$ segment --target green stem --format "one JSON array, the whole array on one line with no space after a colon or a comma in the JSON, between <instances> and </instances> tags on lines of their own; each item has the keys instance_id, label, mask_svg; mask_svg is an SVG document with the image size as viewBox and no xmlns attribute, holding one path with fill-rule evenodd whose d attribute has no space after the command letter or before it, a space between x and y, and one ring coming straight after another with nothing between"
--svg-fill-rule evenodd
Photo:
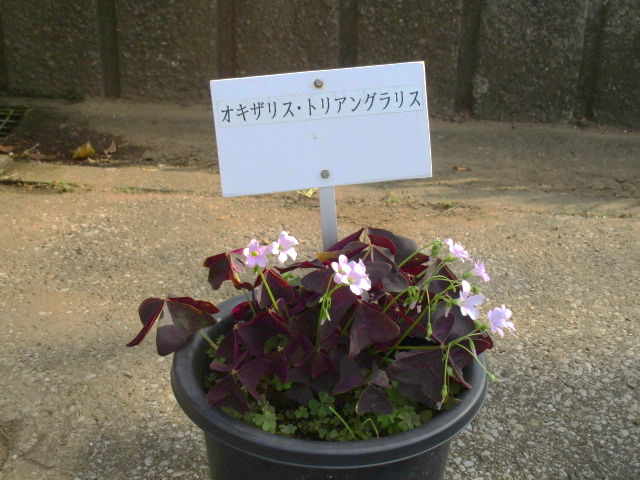
<instances>
[{"instance_id":1,"label":"green stem","mask_svg":"<svg viewBox=\"0 0 640 480\"><path fill-rule=\"evenodd\" d=\"M400 268L407 262L428 247L434 245L435 241L425 245L417 250L412 254L406 258L399 264L397 265L399 269Z\"/></svg>"},{"instance_id":2,"label":"green stem","mask_svg":"<svg viewBox=\"0 0 640 480\"><path fill-rule=\"evenodd\" d=\"M355 317L356 311L355 309L354 311L349 318L343 327L341 331L341 335L346 335Z\"/></svg>"},{"instance_id":3,"label":"green stem","mask_svg":"<svg viewBox=\"0 0 640 480\"><path fill-rule=\"evenodd\" d=\"M409 289L410 288L407 288L399 293L383 308L382 313L386 313L391 307L402 295L406 294Z\"/></svg>"},{"instance_id":4,"label":"green stem","mask_svg":"<svg viewBox=\"0 0 640 480\"><path fill-rule=\"evenodd\" d=\"M439 264L426 282L427 283L434 279L446 264L445 260L441 260L440 264ZM428 270L428 268L420 272L417 276L418 278L424 276ZM451 280L445 277L443 277L447 280Z\"/></svg>"},{"instance_id":5,"label":"green stem","mask_svg":"<svg viewBox=\"0 0 640 480\"><path fill-rule=\"evenodd\" d=\"M381 437L380 436L379 432L376 426L374 421L369 417L362 423L362 427L361 429L368 423L370 423L372 427L377 438Z\"/></svg>"},{"instance_id":6,"label":"green stem","mask_svg":"<svg viewBox=\"0 0 640 480\"><path fill-rule=\"evenodd\" d=\"M333 293L339 288L344 285L338 284L331 288L331 282L327 283L327 288L324 295L320 298L320 311L318 317L316 328L316 333L315 346L317 351L319 349L321 328L323 322L324 314L325 312L328 316L328 308L325 308L325 299L330 298Z\"/></svg>"},{"instance_id":7,"label":"green stem","mask_svg":"<svg viewBox=\"0 0 640 480\"><path fill-rule=\"evenodd\" d=\"M444 364L444 368L443 389L444 393L442 393L442 403L444 403L447 395L448 395L448 373L447 369L449 356L451 348L451 343L449 343L446 347L446 352L444 356L445 357Z\"/></svg>"},{"instance_id":8,"label":"green stem","mask_svg":"<svg viewBox=\"0 0 640 480\"><path fill-rule=\"evenodd\" d=\"M319 316L316 327L315 348L316 349L314 350L319 351L320 343L321 332L321 328L322 324Z\"/></svg>"},{"instance_id":9,"label":"green stem","mask_svg":"<svg viewBox=\"0 0 640 480\"><path fill-rule=\"evenodd\" d=\"M412 324L401 336L387 352L383 358L383 361L388 359L390 355L396 351L399 346L406 338L413 329L420 322L422 318L422 313Z\"/></svg>"},{"instance_id":10,"label":"green stem","mask_svg":"<svg viewBox=\"0 0 640 480\"><path fill-rule=\"evenodd\" d=\"M217 350L218 347L208 335L201 329L199 332L203 338L208 342L211 347L212 348Z\"/></svg>"},{"instance_id":11,"label":"green stem","mask_svg":"<svg viewBox=\"0 0 640 480\"><path fill-rule=\"evenodd\" d=\"M422 320L425 314L429 313L429 324L430 322L431 306L433 302L431 300L425 307L425 308L417 318L412 324L401 336L388 351L383 358L383 360L387 360L391 354L395 352L400 345L407 337L412 331ZM434 299L438 299L437 295Z\"/></svg>"},{"instance_id":12,"label":"green stem","mask_svg":"<svg viewBox=\"0 0 640 480\"><path fill-rule=\"evenodd\" d=\"M468 352L478 363L490 379L494 380L495 376L490 372L487 369L480 361L478 358L477 354L469 349L463 345L459 343L455 343L454 346L456 345ZM469 336L466 336L462 338L466 338ZM475 332L471 332L473 333L468 335L471 335Z\"/></svg>"},{"instance_id":13,"label":"green stem","mask_svg":"<svg viewBox=\"0 0 640 480\"><path fill-rule=\"evenodd\" d=\"M439 345L434 345L416 346L404 345L400 345L396 347L396 350L400 349L403 350L437 350L443 348Z\"/></svg>"},{"instance_id":14,"label":"green stem","mask_svg":"<svg viewBox=\"0 0 640 480\"><path fill-rule=\"evenodd\" d=\"M268 284L263 270L259 270L259 274L262 279L263 284L267 291L274 308L279 315L281 315L281 312L280 312L275 299L273 293Z\"/></svg>"},{"instance_id":15,"label":"green stem","mask_svg":"<svg viewBox=\"0 0 640 480\"><path fill-rule=\"evenodd\" d=\"M253 305L252 299L249 297L249 293L245 290L243 290L243 293L246 299L250 309L252 313L252 317L255 317L256 313L256 311Z\"/></svg>"},{"instance_id":16,"label":"green stem","mask_svg":"<svg viewBox=\"0 0 640 480\"><path fill-rule=\"evenodd\" d=\"M347 422L344 419L337 411L333 406L328 406L328 408L341 422L349 432L351 435L354 441L358 439L357 438L354 432Z\"/></svg>"}]
</instances>

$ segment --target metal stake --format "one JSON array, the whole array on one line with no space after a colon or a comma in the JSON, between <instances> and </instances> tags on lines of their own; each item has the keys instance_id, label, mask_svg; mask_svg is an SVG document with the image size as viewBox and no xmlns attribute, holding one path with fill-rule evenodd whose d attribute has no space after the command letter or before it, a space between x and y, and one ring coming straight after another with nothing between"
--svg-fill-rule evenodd
<instances>
[{"instance_id":1,"label":"metal stake","mask_svg":"<svg viewBox=\"0 0 640 480\"><path fill-rule=\"evenodd\" d=\"M331 247L338 242L337 218L335 194L335 187L319 187L319 196L321 220L323 246L323 250L326 251Z\"/></svg>"}]
</instances>

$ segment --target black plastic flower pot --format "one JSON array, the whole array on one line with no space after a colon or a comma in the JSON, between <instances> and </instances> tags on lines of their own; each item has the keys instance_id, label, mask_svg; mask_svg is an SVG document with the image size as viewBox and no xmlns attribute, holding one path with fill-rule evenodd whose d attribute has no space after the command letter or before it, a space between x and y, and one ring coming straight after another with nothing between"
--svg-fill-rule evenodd
<instances>
[{"instance_id":1,"label":"black plastic flower pot","mask_svg":"<svg viewBox=\"0 0 640 480\"><path fill-rule=\"evenodd\" d=\"M465 377L473 387L460 395L461 402L450 410L441 412L424 425L405 432L370 440L345 442L329 442L294 439L269 433L232 418L207 403L203 382L208 370L206 358L207 343L199 334L174 354L171 376L174 394L179 404L190 419L204 431L210 471L212 480L245 480L249 479L272 480L434 480L443 479L452 438L462 431L479 412L486 396L487 380L484 370L475 361L465 369ZM228 330L232 323L229 313L234 306L245 299L238 297L220 304L222 320L206 332L213 337Z\"/></svg>"}]
</instances>

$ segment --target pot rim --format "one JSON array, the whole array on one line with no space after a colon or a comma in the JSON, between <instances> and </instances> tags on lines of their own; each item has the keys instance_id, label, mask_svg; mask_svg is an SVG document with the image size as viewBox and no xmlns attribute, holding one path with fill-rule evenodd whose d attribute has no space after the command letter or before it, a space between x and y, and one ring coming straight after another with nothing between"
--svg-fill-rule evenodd
<instances>
[{"instance_id":1,"label":"pot rim","mask_svg":"<svg viewBox=\"0 0 640 480\"><path fill-rule=\"evenodd\" d=\"M231 447L267 460L296 466L332 468L343 468L381 465L412 457L445 444L464 429L480 411L486 397L488 380L484 369L485 363L484 354L477 356L483 367L472 361L465 369L466 379L474 387L459 394L460 403L450 410L440 412L425 424L405 432L367 440L339 442L297 439L266 432L231 417L206 402L206 392L202 384L205 368L197 366L196 360L204 355L208 345L201 335L194 335L189 342L174 354L171 372L171 382L175 398L188 417L207 434ZM217 317L228 318L233 307L245 300L240 295L219 304L220 312ZM219 324L206 330L216 328Z\"/></svg>"}]
</instances>

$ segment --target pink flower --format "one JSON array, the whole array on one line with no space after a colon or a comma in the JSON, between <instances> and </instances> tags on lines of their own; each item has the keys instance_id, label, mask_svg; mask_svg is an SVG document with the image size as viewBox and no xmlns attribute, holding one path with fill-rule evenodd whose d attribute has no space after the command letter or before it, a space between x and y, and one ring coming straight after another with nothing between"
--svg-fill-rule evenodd
<instances>
[{"instance_id":1,"label":"pink flower","mask_svg":"<svg viewBox=\"0 0 640 480\"><path fill-rule=\"evenodd\" d=\"M476 276L480 277L486 282L490 281L490 277L489 276L486 272L484 263L482 263L478 261L476 261L474 268L473 267L472 273Z\"/></svg>"},{"instance_id":2,"label":"pink flower","mask_svg":"<svg viewBox=\"0 0 640 480\"><path fill-rule=\"evenodd\" d=\"M459 259L463 262L466 260L474 261L469 255L469 254L460 243L454 242L450 237L443 242L448 245L450 251L453 256Z\"/></svg>"},{"instance_id":3,"label":"pink flower","mask_svg":"<svg viewBox=\"0 0 640 480\"><path fill-rule=\"evenodd\" d=\"M260 246L256 239L252 239L248 247L243 250L243 254L245 255L246 259L245 263L249 267L254 267L258 266L264 268L267 266L268 262L267 256L268 250L266 246Z\"/></svg>"},{"instance_id":4,"label":"pink flower","mask_svg":"<svg viewBox=\"0 0 640 480\"><path fill-rule=\"evenodd\" d=\"M465 279L461 283L462 290L459 297L458 302L462 314L468 316L473 320L477 319L479 315L479 311L476 307L482 304L485 298L482 294L471 295L471 286Z\"/></svg>"},{"instance_id":5,"label":"pink flower","mask_svg":"<svg viewBox=\"0 0 640 480\"><path fill-rule=\"evenodd\" d=\"M487 313L489 320L489 325L492 332L498 332L501 337L504 337L503 328L510 330L515 330L514 324L509 320L512 316L512 312L504 306L503 304L501 308L496 307L491 311Z\"/></svg>"},{"instance_id":6,"label":"pink flower","mask_svg":"<svg viewBox=\"0 0 640 480\"><path fill-rule=\"evenodd\" d=\"M346 255L340 255L338 261L332 263L332 267L336 273L333 278L335 283L340 284L347 284L355 295L362 295L363 290L371 290L371 282L366 272L366 268L361 259L357 263L353 261L348 262Z\"/></svg>"},{"instance_id":7,"label":"pink flower","mask_svg":"<svg viewBox=\"0 0 640 480\"><path fill-rule=\"evenodd\" d=\"M269 254L278 255L278 263L283 264L287 261L287 256L294 260L297 258L297 254L293 247L299 243L295 237L288 235L288 232L284 231L280 233L280 234L277 242L272 243L269 248Z\"/></svg>"}]
</instances>

